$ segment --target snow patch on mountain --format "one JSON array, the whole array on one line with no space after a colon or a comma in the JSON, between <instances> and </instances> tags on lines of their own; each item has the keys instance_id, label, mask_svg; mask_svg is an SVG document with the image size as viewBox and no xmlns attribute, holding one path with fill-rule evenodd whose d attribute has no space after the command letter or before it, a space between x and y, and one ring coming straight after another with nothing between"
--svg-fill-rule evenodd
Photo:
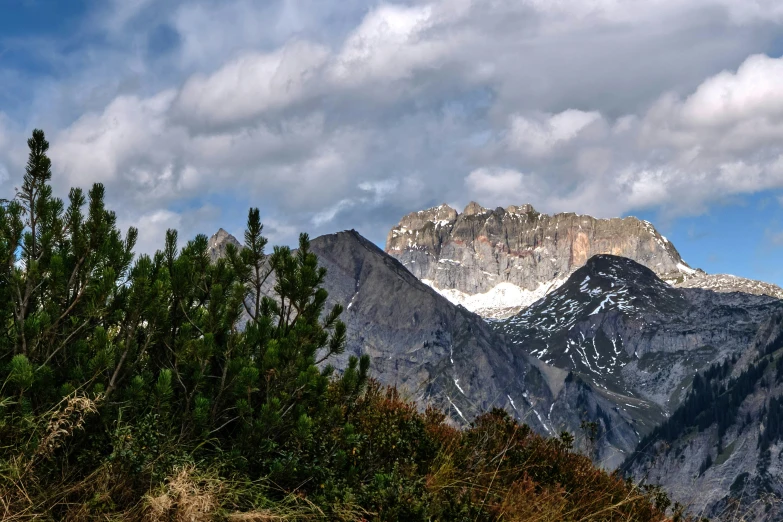
<instances>
[{"instance_id":1,"label":"snow patch on mountain","mask_svg":"<svg viewBox=\"0 0 783 522\"><path fill-rule=\"evenodd\" d=\"M696 270L693 269L687 266L682 263L677 263L677 269L681 272L685 273L686 274L692 275L696 273Z\"/></svg>"},{"instance_id":2,"label":"snow patch on mountain","mask_svg":"<svg viewBox=\"0 0 783 522\"><path fill-rule=\"evenodd\" d=\"M487 292L471 295L455 289L446 289L438 288L432 280L422 279L422 281L450 301L486 318L499 319L510 317L533 304L561 286L566 281L565 277L540 284L535 290L528 290L507 282L501 282Z\"/></svg>"},{"instance_id":3,"label":"snow patch on mountain","mask_svg":"<svg viewBox=\"0 0 783 522\"><path fill-rule=\"evenodd\" d=\"M674 286L681 288L700 288L722 293L737 292L759 295L766 295L780 299L783 299L783 289L773 284L755 280L748 279L728 274L707 274L697 270L695 273L686 275L681 280L667 281Z\"/></svg>"}]
</instances>

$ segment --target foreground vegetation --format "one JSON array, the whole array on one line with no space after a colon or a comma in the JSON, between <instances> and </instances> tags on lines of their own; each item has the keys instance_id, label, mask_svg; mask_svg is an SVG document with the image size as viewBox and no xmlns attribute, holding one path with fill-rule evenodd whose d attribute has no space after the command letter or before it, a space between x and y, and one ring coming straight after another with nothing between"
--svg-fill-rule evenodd
<instances>
[{"instance_id":1,"label":"foreground vegetation","mask_svg":"<svg viewBox=\"0 0 783 522\"><path fill-rule=\"evenodd\" d=\"M345 325L339 320L341 306L325 311L324 273L303 234L296 252L280 246L267 256L258 209L250 210L243 251L228 247L226 258L211 264L206 236L199 236L178 250L176 231L168 231L163 249L152 256L133 254L137 230L121 235L113 213L104 207L104 187L96 184L87 194L72 188L67 205L52 195L48 145L42 131L33 131L24 183L16 196L0 206L0 476L0 520L310 520L514 520L547 521L583 520L662 521L669 501L656 489L640 490L625 480L594 468L589 459L573 452L568 438L543 439L499 410L488 412L463 431L450 426L442 411L423 411L368 378L369 359L352 357L339 376L327 362L345 348ZM261 290L272 284L271 298Z\"/></svg>"}]
</instances>

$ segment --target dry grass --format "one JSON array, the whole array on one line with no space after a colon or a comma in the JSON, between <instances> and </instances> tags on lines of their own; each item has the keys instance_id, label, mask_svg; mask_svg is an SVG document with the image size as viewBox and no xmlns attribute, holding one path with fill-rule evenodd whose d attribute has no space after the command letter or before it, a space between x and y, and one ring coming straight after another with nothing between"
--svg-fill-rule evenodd
<instances>
[{"instance_id":1,"label":"dry grass","mask_svg":"<svg viewBox=\"0 0 783 522\"><path fill-rule=\"evenodd\" d=\"M30 457L26 457L24 452L9 458L0 477L0 521L5 522L47 519L41 514L48 512L48 508L35 499L40 498L36 493L40 488L35 472L37 464L52 457L77 431L83 430L86 417L96 412L102 396L98 396L94 399L75 393L66 397L42 416L37 429L33 430L27 445L40 433L40 441L32 452ZM51 498L56 497L55 492L49 490L47 495Z\"/></svg>"},{"instance_id":2,"label":"dry grass","mask_svg":"<svg viewBox=\"0 0 783 522\"><path fill-rule=\"evenodd\" d=\"M28 471L39 459L50 458L65 442L69 438L77 431L83 430L86 417L90 414L97 412L97 406L102 400L102 394L93 399L73 393L61 401L51 412L44 435L32 457L26 467Z\"/></svg>"},{"instance_id":3,"label":"dry grass","mask_svg":"<svg viewBox=\"0 0 783 522\"><path fill-rule=\"evenodd\" d=\"M231 522L263 522L323 520L335 520L360 521L372 514L358 507L350 505L336 506L332 514L328 515L304 496L290 493L280 500L270 502L268 507L259 507L246 511L238 511L230 499L246 485L219 478L214 474L201 472L192 464L179 469L166 482L165 486L155 493L145 496L141 519L147 522L201 522L213 520L223 520Z\"/></svg>"},{"instance_id":4,"label":"dry grass","mask_svg":"<svg viewBox=\"0 0 783 522\"><path fill-rule=\"evenodd\" d=\"M147 508L144 519L150 522L166 521L187 522L201 522L211 520L220 504L219 499L221 495L222 485L220 481L207 479L202 477L196 478L195 469L191 464L180 469L172 478L168 480L163 491L159 495L146 497Z\"/></svg>"}]
</instances>

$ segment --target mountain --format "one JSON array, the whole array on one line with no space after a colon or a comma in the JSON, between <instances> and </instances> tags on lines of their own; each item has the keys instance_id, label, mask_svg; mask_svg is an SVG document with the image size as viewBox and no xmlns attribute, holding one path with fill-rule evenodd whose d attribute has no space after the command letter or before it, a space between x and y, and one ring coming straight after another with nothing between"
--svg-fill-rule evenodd
<instances>
[{"instance_id":1,"label":"mountain","mask_svg":"<svg viewBox=\"0 0 783 522\"><path fill-rule=\"evenodd\" d=\"M577 270L556 290L515 316L489 322L511 344L551 365L575 372L594 385L630 400L629 413L644 423L640 432L648 430L669 415L680 403L693 375L713 362L740 356L749 347L765 321L783 308L783 301L769 296L738 293L720 293L701 289L675 288L662 281L653 271L629 259L611 255L597 255Z\"/></svg>"},{"instance_id":2,"label":"mountain","mask_svg":"<svg viewBox=\"0 0 783 522\"><path fill-rule=\"evenodd\" d=\"M314 238L309 246L319 259L319 264L328 270L324 286L329 294L327 309L337 302L345 307L341 318L347 325L346 353L329 361L339 369L344 368L350 355L370 354L372 375L383 384L395 386L423 406L431 404L445 408L455 424L466 424L477 414L496 406L505 408L513 415L529 424L540 433L549 435L553 433L543 419L563 387L568 373L549 366L519 350L515 350L479 316L453 304L412 275L405 267L355 231L347 231ZM233 236L220 231L209 239L210 252L220 256L228 243L240 244ZM267 283L268 289L275 283L271 278Z\"/></svg>"},{"instance_id":3,"label":"mountain","mask_svg":"<svg viewBox=\"0 0 783 522\"><path fill-rule=\"evenodd\" d=\"M373 376L384 384L396 386L424 407L431 404L447 409L454 424L466 425L477 414L495 407L503 408L542 435L555 436L564 431L576 434L578 443L606 468L616 468L635 447L640 437L634 419L615 407L615 398L579 375L546 363L513 343L513 339L465 308L452 303L413 275L398 261L353 230L313 238L310 247L327 271L324 287L329 293L328 307L335 303L346 306L341 318L347 325L347 352L330 362L340 369L344 367L349 356L367 353L371 356ZM583 424L600 418L613 429L597 445L589 448ZM236 239L215 235L210 240L210 245Z\"/></svg>"},{"instance_id":4,"label":"mountain","mask_svg":"<svg viewBox=\"0 0 783 522\"><path fill-rule=\"evenodd\" d=\"M783 422L768 419L783 390L783 334L783 301L770 296L673 287L658 278L653 271L627 258L598 254L574 272L562 286L514 317L489 322L511 345L554 366L571 371L571 379L583 381L587 396L606 399L610 410L620 414L621 422L606 417L607 407L587 405L585 416L598 424L598 448L609 458L613 449L627 456L623 468L636 478L662 484L674 500L690 506L694 512L718 515L741 497L748 505L766 493L783 494L781 440L770 435L768 456L758 444L767 429L783 435ZM710 394L702 390L703 375L710 375ZM604 465L620 465L616 459ZM712 463L703 469L709 455ZM691 397L700 393L698 402Z\"/></svg>"},{"instance_id":5,"label":"mountain","mask_svg":"<svg viewBox=\"0 0 783 522\"><path fill-rule=\"evenodd\" d=\"M776 312L763 324L747 350L740 355L712 366L693 378L687 397L669 419L646 436L623 465L623 471L639 479L661 484L675 500L689 506L692 512L703 514L717 520L783 520L783 424L783 314Z\"/></svg>"},{"instance_id":6,"label":"mountain","mask_svg":"<svg viewBox=\"0 0 783 522\"><path fill-rule=\"evenodd\" d=\"M776 286L731 276L713 276L692 268L682 259L676 248L649 223L633 217L604 219L570 213L548 215L537 212L531 205L501 207L491 210L472 202L460 213L446 205L408 214L387 235L386 252L398 259L415 275L451 300L485 317L509 317L561 285L573 271L582 266L594 255L609 254L631 259L645 266L674 286L703 287L722 292L740 291L783 298L783 290Z\"/></svg>"},{"instance_id":7,"label":"mountain","mask_svg":"<svg viewBox=\"0 0 783 522\"><path fill-rule=\"evenodd\" d=\"M741 408L725 408L732 420L724 431L723 447L717 452L715 425L694 433L682 413L701 377L717 364L731 370L713 383L716 395L734 385L729 381L758 362L783 322L783 301L769 296L671 286L646 266L621 256L595 255L577 268L555 289L524 310L508 318L487 320L453 303L414 276L403 264L352 230L313 238L311 248L327 271L325 285L331 302L346 305L342 317L348 328L347 352L333 362L340 369L350 354L370 353L374 375L381 383L397 386L423 406L431 404L445 408L455 424L465 425L477 413L497 406L505 409L543 435L556 436L563 430L577 435L579 448L606 469L622 468L634 477L662 483L674 500L689 504L699 511L714 513L732 504L734 489L755 500L768 491L778 492L778 438L763 449L758 441L769 425L783 426L775 415L779 404L769 405L780 389L770 384L772 368L783 363L768 363L766 376L755 378ZM702 503L693 503L697 490L687 484L713 488ZM692 469L701 467L711 450L713 463L699 479ZM674 422L687 428L670 428L661 436L660 429ZM230 238L214 238L216 251ZM685 466L679 460L686 454L695 456Z\"/></svg>"}]
</instances>

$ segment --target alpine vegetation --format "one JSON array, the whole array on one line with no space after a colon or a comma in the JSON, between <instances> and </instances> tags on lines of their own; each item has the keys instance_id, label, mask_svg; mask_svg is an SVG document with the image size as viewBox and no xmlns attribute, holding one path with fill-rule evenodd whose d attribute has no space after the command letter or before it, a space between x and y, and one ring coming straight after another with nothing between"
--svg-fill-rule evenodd
<instances>
[{"instance_id":1,"label":"alpine vegetation","mask_svg":"<svg viewBox=\"0 0 783 522\"><path fill-rule=\"evenodd\" d=\"M229 243L221 256L211 259L207 237L200 234L180 248L176 230L167 231L163 247L152 256L133 254L138 230L119 231L114 213L104 206L104 187L97 183L86 193L74 187L65 202L53 195L48 145L43 132L36 129L28 141L29 156L23 185L0 209L0 520L347 520L490 520L555 521L568 520L663 521L671 504L658 487L642 487L594 467L589 458L574 451L570 433L545 439L498 408L479 415L460 430L437 408L423 408L370 378L370 356L350 356L337 372L330 362L346 348L346 331L340 303L327 308L326 273L303 233L297 250L277 246L268 254L258 209L249 210L243 249ZM683 520L682 507L669 509L672 520Z\"/></svg>"}]
</instances>

